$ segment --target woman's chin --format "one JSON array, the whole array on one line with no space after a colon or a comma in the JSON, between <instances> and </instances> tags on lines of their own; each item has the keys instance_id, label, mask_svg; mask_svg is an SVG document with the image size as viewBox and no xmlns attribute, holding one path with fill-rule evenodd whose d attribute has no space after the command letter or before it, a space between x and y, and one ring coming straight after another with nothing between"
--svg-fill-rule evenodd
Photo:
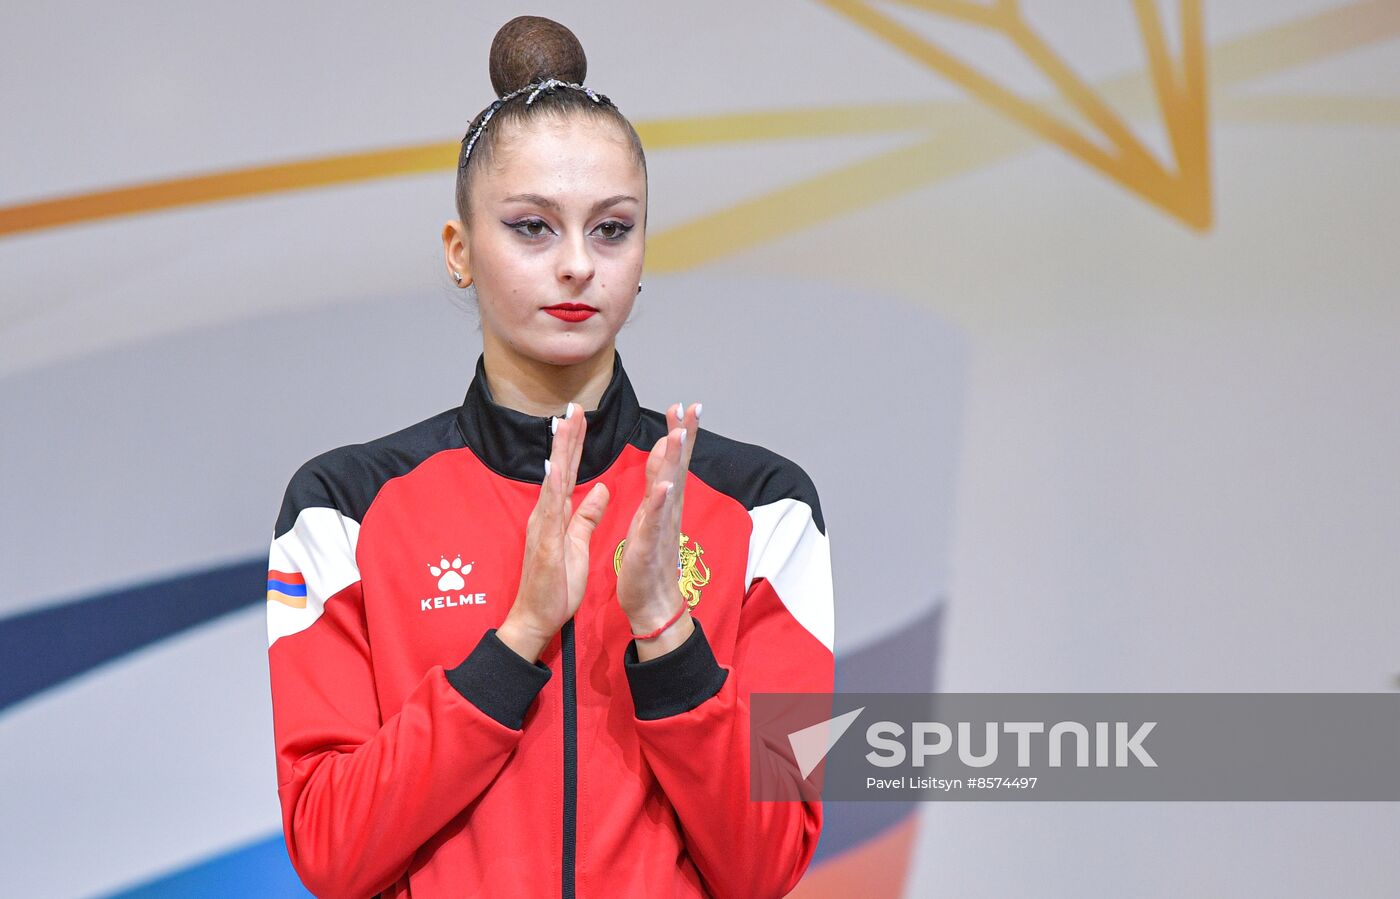
<instances>
[{"instance_id":1,"label":"woman's chin","mask_svg":"<svg viewBox=\"0 0 1400 899\"><path fill-rule=\"evenodd\" d=\"M600 354L606 354L610 359L613 348L613 341L578 335L560 335L539 344L531 354L537 361L558 366L571 366L595 360Z\"/></svg>"}]
</instances>

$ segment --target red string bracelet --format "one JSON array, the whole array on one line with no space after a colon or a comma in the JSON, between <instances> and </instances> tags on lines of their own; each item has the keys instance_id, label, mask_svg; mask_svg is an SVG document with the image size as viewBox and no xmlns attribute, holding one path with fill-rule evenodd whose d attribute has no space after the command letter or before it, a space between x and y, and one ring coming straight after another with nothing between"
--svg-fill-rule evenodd
<instances>
[{"instance_id":1,"label":"red string bracelet","mask_svg":"<svg viewBox=\"0 0 1400 899\"><path fill-rule=\"evenodd\" d=\"M640 634L632 633L631 636L635 639L650 639L658 636L669 627L676 623L688 608L688 603L683 601L678 611L664 624L658 628L646 634Z\"/></svg>"}]
</instances>

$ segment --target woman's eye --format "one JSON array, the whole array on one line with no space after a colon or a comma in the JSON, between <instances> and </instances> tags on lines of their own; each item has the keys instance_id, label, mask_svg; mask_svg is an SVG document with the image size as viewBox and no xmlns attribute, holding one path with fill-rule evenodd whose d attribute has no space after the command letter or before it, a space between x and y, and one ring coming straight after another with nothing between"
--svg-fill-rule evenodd
<instances>
[{"instance_id":1,"label":"woman's eye","mask_svg":"<svg viewBox=\"0 0 1400 899\"><path fill-rule=\"evenodd\" d=\"M548 229L547 225L541 220L537 219L527 219L515 223L509 226L528 237L538 237L545 233Z\"/></svg>"},{"instance_id":2,"label":"woman's eye","mask_svg":"<svg viewBox=\"0 0 1400 899\"><path fill-rule=\"evenodd\" d=\"M609 230L601 235L606 239L611 240L619 240L631 230L632 226L615 221L608 221L599 225L597 230L601 232L607 229Z\"/></svg>"}]
</instances>

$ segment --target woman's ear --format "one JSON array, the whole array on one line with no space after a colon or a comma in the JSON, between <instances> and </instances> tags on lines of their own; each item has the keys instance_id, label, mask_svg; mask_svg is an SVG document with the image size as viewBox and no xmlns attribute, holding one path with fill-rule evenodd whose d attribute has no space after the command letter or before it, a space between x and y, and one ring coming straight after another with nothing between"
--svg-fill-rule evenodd
<instances>
[{"instance_id":1,"label":"woman's ear","mask_svg":"<svg viewBox=\"0 0 1400 899\"><path fill-rule=\"evenodd\" d=\"M450 220L444 225L442 236L444 246L445 262L449 273L458 287L468 287L472 282L469 250L467 246L467 228L460 220Z\"/></svg>"}]
</instances>

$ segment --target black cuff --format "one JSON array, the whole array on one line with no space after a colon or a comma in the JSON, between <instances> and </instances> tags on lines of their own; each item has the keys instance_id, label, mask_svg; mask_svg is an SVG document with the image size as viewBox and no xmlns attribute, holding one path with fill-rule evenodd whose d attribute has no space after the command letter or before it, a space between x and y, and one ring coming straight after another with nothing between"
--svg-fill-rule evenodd
<instances>
[{"instance_id":1,"label":"black cuff","mask_svg":"<svg viewBox=\"0 0 1400 899\"><path fill-rule=\"evenodd\" d=\"M728 675L727 670L718 665L698 619L693 619L694 630L684 643L663 655L644 661L639 661L635 640L629 641L624 654L624 664L638 720L653 720L677 715L691 710L719 692Z\"/></svg>"},{"instance_id":2,"label":"black cuff","mask_svg":"<svg viewBox=\"0 0 1400 899\"><path fill-rule=\"evenodd\" d=\"M530 663L499 639L496 628L487 630L471 653L456 667L444 670L447 680L461 695L499 723L516 730L522 729L525 712L553 673L541 662Z\"/></svg>"}]
</instances>

